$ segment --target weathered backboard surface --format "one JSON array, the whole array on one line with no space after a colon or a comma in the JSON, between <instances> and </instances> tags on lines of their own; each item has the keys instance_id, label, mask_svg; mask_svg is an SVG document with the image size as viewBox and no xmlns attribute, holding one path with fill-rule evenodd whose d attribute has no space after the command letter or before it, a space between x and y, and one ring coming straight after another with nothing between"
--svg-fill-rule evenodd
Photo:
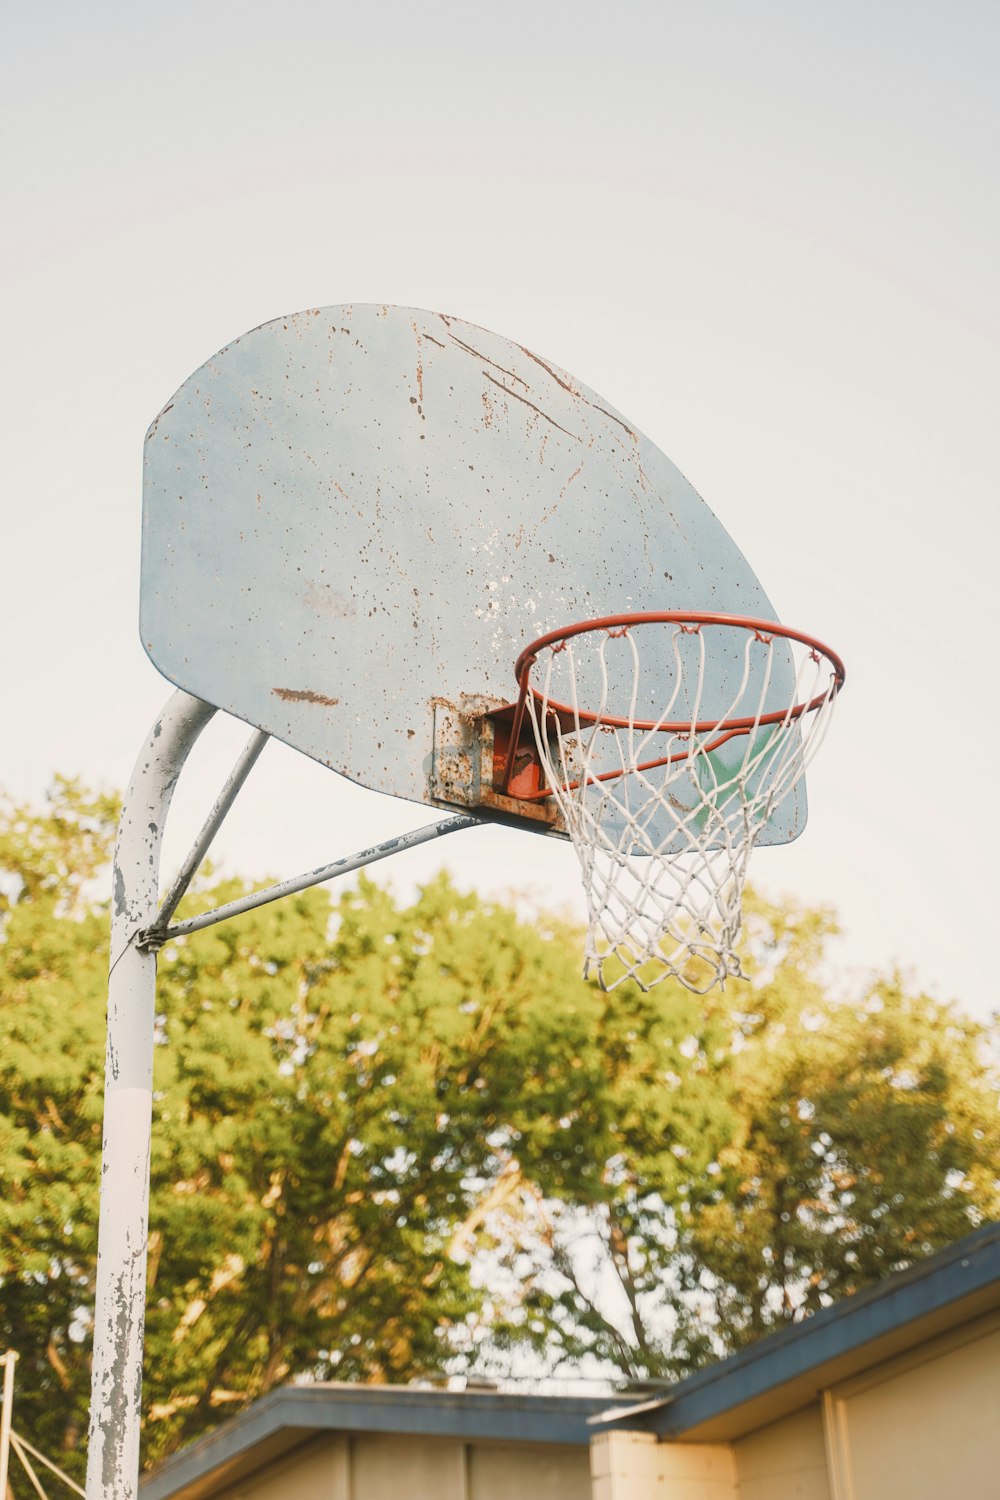
<instances>
[{"instance_id":1,"label":"weathered backboard surface","mask_svg":"<svg viewBox=\"0 0 1000 1500\"><path fill-rule=\"evenodd\" d=\"M464 800L442 785L442 742L455 728L449 705L490 707L515 697L513 663L524 646L545 632L573 621L636 610L696 609L777 618L747 561L685 478L623 415L547 358L454 317L391 306L350 305L305 311L261 325L221 350L184 384L148 429L145 451L141 633L154 664L171 682L277 737L365 787L431 805ZM806 812L804 788L782 805L760 842L785 842L802 830ZM774 702L790 701L791 676L777 672Z\"/></svg>"}]
</instances>

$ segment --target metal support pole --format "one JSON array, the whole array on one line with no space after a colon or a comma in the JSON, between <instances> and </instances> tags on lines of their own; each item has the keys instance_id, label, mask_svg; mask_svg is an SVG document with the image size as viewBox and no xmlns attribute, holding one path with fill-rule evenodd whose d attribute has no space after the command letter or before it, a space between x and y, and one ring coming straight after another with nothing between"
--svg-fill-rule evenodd
<instances>
[{"instance_id":1,"label":"metal support pole","mask_svg":"<svg viewBox=\"0 0 1000 1500\"><path fill-rule=\"evenodd\" d=\"M18 1356L14 1350L8 1350L0 1361L4 1368L2 1407L0 1414L0 1500L6 1500L7 1493L15 1367Z\"/></svg>"},{"instance_id":2,"label":"metal support pole","mask_svg":"<svg viewBox=\"0 0 1000 1500\"><path fill-rule=\"evenodd\" d=\"M160 947L172 938L188 935L290 895L334 879L430 841L467 828L482 827L482 819L469 815L456 815L384 842L298 876L241 897L200 915L168 927L164 920L165 901L153 928L139 936L138 941L144 946Z\"/></svg>"},{"instance_id":3,"label":"metal support pole","mask_svg":"<svg viewBox=\"0 0 1000 1500\"><path fill-rule=\"evenodd\" d=\"M103 1151L86 1500L134 1500L138 1486L143 1336L147 1245L156 954L138 949L135 936L150 926L156 916L162 834L174 787L192 746L216 710L180 690L168 702L140 754L123 805L115 854L109 986Z\"/></svg>"},{"instance_id":4,"label":"metal support pole","mask_svg":"<svg viewBox=\"0 0 1000 1500\"><path fill-rule=\"evenodd\" d=\"M157 910L162 835L174 787L192 746L216 709L180 690L170 699L139 756L123 804L114 862L102 1169L86 1500L135 1500L138 1487L151 1130L156 968L156 952L167 938L192 931L454 831L480 824L472 815L453 816L171 927L167 925L199 862L267 740L263 730L254 734L217 800L161 909Z\"/></svg>"},{"instance_id":5,"label":"metal support pole","mask_svg":"<svg viewBox=\"0 0 1000 1500\"><path fill-rule=\"evenodd\" d=\"M156 921L158 928L165 927L179 904L208 850L215 835L270 737L266 731L256 730L247 744L212 808L187 858L178 873L173 884L161 904Z\"/></svg>"}]
</instances>

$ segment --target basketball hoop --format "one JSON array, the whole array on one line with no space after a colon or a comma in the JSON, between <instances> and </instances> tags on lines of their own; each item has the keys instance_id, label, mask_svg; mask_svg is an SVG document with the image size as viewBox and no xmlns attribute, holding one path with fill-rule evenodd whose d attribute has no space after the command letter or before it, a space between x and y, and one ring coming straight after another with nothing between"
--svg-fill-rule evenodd
<instances>
[{"instance_id":1,"label":"basketball hoop","mask_svg":"<svg viewBox=\"0 0 1000 1500\"><path fill-rule=\"evenodd\" d=\"M528 802L550 797L556 802L581 863L589 919L584 971L610 990L631 977L644 991L672 976L698 994L741 974L738 951L742 894L755 842L787 842L800 832L805 820L803 773L823 740L845 672L839 657L819 641L774 622L708 612L628 613L580 623L544 635L523 651L515 666L520 693L513 711L510 744L517 747L530 719L545 789L519 793L512 777L515 757L509 754L499 790Z\"/></svg>"},{"instance_id":2,"label":"basketball hoop","mask_svg":"<svg viewBox=\"0 0 1000 1500\"><path fill-rule=\"evenodd\" d=\"M698 992L739 972L740 895L752 846L790 841L805 825L804 767L818 745L844 674L838 658L810 638L722 610L771 612L751 564L671 461L602 396L522 344L447 315L383 304L351 304L278 317L229 342L175 391L149 427L144 455L140 637L152 661L176 689L140 754L123 809L116 859L87 1496L135 1496L138 1484L157 950L167 941L455 830L496 822L576 843L590 914L586 967L609 989L631 975L645 989L672 974ZM174 910L268 735L371 791L461 813L176 924ZM255 731L162 904L157 904L160 843L175 781L202 726L216 709L247 722ZM580 620L625 579L631 612L552 631L520 655L513 703L508 676L530 607ZM637 613L696 603L718 613ZM192 600L210 603L212 630Z\"/></svg>"}]
</instances>

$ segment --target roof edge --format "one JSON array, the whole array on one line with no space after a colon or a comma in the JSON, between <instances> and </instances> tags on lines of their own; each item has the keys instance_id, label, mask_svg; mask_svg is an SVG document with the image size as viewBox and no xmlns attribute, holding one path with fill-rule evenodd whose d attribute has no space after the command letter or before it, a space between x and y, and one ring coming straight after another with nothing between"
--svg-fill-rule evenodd
<instances>
[{"instance_id":1,"label":"roof edge","mask_svg":"<svg viewBox=\"0 0 1000 1500\"><path fill-rule=\"evenodd\" d=\"M266 1449L268 1462L323 1432L377 1433L587 1446L591 1436L590 1419L617 1399L609 1396L565 1396L450 1390L409 1386L371 1386L342 1383L321 1383L276 1389L196 1442L164 1460L139 1483L143 1500L165 1500L169 1497L210 1493L200 1487L216 1472L232 1482L253 1452Z\"/></svg>"},{"instance_id":2,"label":"roof edge","mask_svg":"<svg viewBox=\"0 0 1000 1500\"><path fill-rule=\"evenodd\" d=\"M992 1289L1000 1306L1000 1223L990 1223L940 1252L803 1320L685 1379L659 1399L647 1399L621 1412L611 1409L591 1419L591 1430L619 1428L650 1432L664 1438L677 1438L702 1425L763 1397L777 1397L783 1386L789 1386L790 1410L797 1409L792 1383L807 1377L822 1386L823 1373L855 1355L864 1363L878 1364L884 1356L873 1347L899 1334L893 1354L924 1340L928 1324L951 1308L955 1324L965 1320L961 1305Z\"/></svg>"}]
</instances>

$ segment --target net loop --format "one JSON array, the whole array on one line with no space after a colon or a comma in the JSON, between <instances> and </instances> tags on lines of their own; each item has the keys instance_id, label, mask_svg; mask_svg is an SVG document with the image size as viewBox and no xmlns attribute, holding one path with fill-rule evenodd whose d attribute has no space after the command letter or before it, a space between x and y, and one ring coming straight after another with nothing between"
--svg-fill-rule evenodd
<instances>
[{"instance_id":1,"label":"net loop","mask_svg":"<svg viewBox=\"0 0 1000 1500\"><path fill-rule=\"evenodd\" d=\"M773 622L726 615L668 612L607 617L552 632L527 648L515 666L520 688L515 723L529 717L547 788L534 796L554 798L580 862L589 913L584 970L609 990L631 978L645 991L672 976L698 994L741 974L738 950L742 924L742 898L750 855L757 842L785 843L800 832L805 820L804 774L828 729L834 702L845 676L842 661L820 642Z\"/></svg>"}]
</instances>

